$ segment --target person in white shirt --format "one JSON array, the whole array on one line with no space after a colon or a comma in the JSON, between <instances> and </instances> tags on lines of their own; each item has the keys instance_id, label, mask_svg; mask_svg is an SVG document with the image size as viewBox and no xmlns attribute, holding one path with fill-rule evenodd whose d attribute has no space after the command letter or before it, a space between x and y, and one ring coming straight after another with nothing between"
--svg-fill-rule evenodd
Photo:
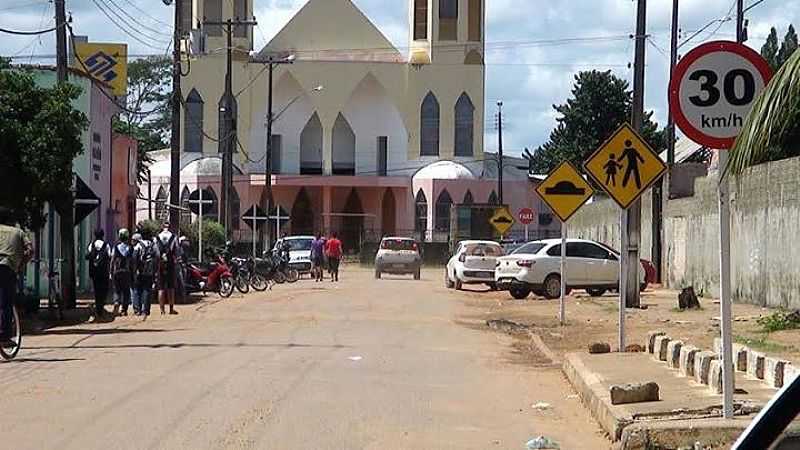
<instances>
[{"instance_id":1,"label":"person in white shirt","mask_svg":"<svg viewBox=\"0 0 800 450\"><path fill-rule=\"evenodd\" d=\"M86 258L89 262L89 275L92 280L95 299L95 313L97 318L102 318L106 312L104 308L108 294L109 288L109 273L112 248L108 243L104 241L104 232L101 228L95 231L95 241L88 246Z\"/></svg>"},{"instance_id":2,"label":"person in white shirt","mask_svg":"<svg viewBox=\"0 0 800 450\"><path fill-rule=\"evenodd\" d=\"M177 280L177 255L178 237L169 229L169 223L165 222L162 227L162 230L156 238L160 258L158 282L160 291L159 300L159 304L162 315L166 314L165 305L169 303L169 314L172 315L178 314L174 307L175 301L175 288Z\"/></svg>"}]
</instances>

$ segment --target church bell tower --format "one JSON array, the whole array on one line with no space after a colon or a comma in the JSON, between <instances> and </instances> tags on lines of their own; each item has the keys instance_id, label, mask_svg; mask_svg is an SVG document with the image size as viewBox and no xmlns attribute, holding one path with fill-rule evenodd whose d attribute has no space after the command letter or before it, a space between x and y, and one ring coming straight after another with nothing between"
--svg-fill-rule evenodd
<instances>
[{"instance_id":1,"label":"church bell tower","mask_svg":"<svg viewBox=\"0 0 800 450\"><path fill-rule=\"evenodd\" d=\"M409 37L410 42L409 59L412 64L483 64L485 33L485 0L409 0L410 9L409 22L410 26Z\"/></svg>"}]
</instances>

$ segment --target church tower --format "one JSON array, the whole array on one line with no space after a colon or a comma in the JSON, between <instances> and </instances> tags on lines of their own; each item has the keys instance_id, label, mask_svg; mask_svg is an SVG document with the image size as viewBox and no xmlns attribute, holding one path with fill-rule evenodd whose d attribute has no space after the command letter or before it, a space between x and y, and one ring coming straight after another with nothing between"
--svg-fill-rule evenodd
<instances>
[{"instance_id":1,"label":"church tower","mask_svg":"<svg viewBox=\"0 0 800 450\"><path fill-rule=\"evenodd\" d=\"M409 20L410 28L409 36L410 42L409 60L413 64L482 64L485 38L485 0L409 0L410 10Z\"/></svg>"},{"instance_id":2,"label":"church tower","mask_svg":"<svg viewBox=\"0 0 800 450\"><path fill-rule=\"evenodd\" d=\"M178 0L183 2L182 31L191 36L194 51L202 53L218 48L224 48L226 44L226 35L223 27L218 25L203 25L204 20L213 21L224 21L228 19L251 20L253 16L253 0ZM235 26L233 34L233 40L234 46L247 52L253 49L253 29L249 26Z\"/></svg>"}]
</instances>

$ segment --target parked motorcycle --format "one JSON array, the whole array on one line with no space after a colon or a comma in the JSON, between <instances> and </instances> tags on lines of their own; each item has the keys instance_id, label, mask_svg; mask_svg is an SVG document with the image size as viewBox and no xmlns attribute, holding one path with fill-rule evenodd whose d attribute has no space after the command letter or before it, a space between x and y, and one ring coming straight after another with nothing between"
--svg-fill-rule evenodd
<instances>
[{"instance_id":1,"label":"parked motorcycle","mask_svg":"<svg viewBox=\"0 0 800 450\"><path fill-rule=\"evenodd\" d=\"M187 293L200 292L204 294L208 292L217 292L221 297L226 298L231 296L234 288L234 280L233 275L222 257L218 255L215 262L207 265L198 263L187 263L186 272L185 288Z\"/></svg>"}]
</instances>

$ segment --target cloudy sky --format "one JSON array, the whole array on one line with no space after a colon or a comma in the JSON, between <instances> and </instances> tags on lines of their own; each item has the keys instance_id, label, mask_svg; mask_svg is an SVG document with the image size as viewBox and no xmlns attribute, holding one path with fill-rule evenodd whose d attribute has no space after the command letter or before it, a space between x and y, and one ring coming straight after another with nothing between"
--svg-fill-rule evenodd
<instances>
[{"instance_id":1,"label":"cloudy sky","mask_svg":"<svg viewBox=\"0 0 800 450\"><path fill-rule=\"evenodd\" d=\"M636 2L632 0L489 0L487 7L487 122L492 123L496 100L503 99L505 106L505 147L517 152L527 147L533 149L545 141L556 120L551 104L563 102L569 94L574 73L581 70L609 70L630 81L632 73L628 66L633 57L633 42L628 36L634 32ZM161 0L66 0L76 33L89 35L93 41L128 41L132 55L165 52L171 20L171 8L164 6ZM666 121L669 40L672 2L668 0L650 0L648 4L648 33L645 105L662 125ZM734 39L735 23L732 17L736 0L682 0L680 25L682 41L713 21L717 21L683 47L681 53L706 40ZM748 45L759 51L772 25L777 27L781 39L789 23L800 24L800 0L745 0L745 6L755 5L747 14L750 24ZM403 0L353 0L378 27L400 48L406 47L408 38L407 2ZM0 5L0 27L27 30L43 29L52 26L54 10L51 2L44 0L1 0ZM255 0L258 25L256 29L256 46L260 49L307 0ZM19 57L18 63L51 63L55 47L53 36L23 37L0 35L0 55ZM136 29L124 31L105 17L100 7L116 6L128 11L138 22L127 19ZM495 150L497 137L492 125L486 127L486 150Z\"/></svg>"}]
</instances>

